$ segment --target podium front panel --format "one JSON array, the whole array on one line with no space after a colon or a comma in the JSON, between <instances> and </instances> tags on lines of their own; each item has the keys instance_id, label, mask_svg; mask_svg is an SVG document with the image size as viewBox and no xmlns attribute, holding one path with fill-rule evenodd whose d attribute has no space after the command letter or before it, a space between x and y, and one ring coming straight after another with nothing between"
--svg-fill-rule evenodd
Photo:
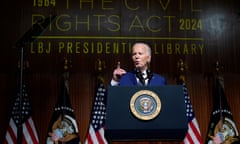
<instances>
[{"instance_id":1,"label":"podium front panel","mask_svg":"<svg viewBox=\"0 0 240 144\"><path fill-rule=\"evenodd\" d=\"M135 86L126 87L128 86L115 86L109 87L108 91L107 100L106 122L105 133L107 138L114 141L115 140L182 140L184 137L187 130L186 108L184 100L183 89L181 85L168 85L164 86L145 87ZM130 108L130 102L133 95L137 92L143 90L149 90L157 94L161 102L161 108L159 114L154 118L150 120L143 120L136 117L132 112Z\"/></svg>"}]
</instances>

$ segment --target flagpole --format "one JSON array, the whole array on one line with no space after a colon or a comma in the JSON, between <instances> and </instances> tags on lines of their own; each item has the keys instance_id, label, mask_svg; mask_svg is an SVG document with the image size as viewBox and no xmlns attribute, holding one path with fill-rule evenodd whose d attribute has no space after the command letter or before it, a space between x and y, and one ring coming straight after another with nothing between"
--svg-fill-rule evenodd
<instances>
[{"instance_id":1,"label":"flagpole","mask_svg":"<svg viewBox=\"0 0 240 144\"><path fill-rule=\"evenodd\" d=\"M220 85L220 79L219 81L220 76L218 72L217 74L217 78L216 82L217 90L219 98L219 103L220 117L221 122L223 118L222 113L222 97Z\"/></svg>"},{"instance_id":2,"label":"flagpole","mask_svg":"<svg viewBox=\"0 0 240 144\"><path fill-rule=\"evenodd\" d=\"M186 71L188 70L188 66L184 62L182 59L180 59L177 64L177 74L176 81L178 85L182 85L183 89L184 100L186 108L186 117L188 125L188 129L183 140L182 139L182 144L186 144L193 143L203 144L203 143L199 126L196 118L194 112L193 107L191 103L190 96L189 96L186 84Z\"/></svg>"},{"instance_id":3,"label":"flagpole","mask_svg":"<svg viewBox=\"0 0 240 144\"><path fill-rule=\"evenodd\" d=\"M221 88L221 84L220 80L222 79L219 79L223 77L220 77L220 71L223 67L219 62L218 60L215 65L216 67L215 71L216 70L215 84L217 89L217 91L219 98L219 103L220 117L221 122L223 120L222 109L222 95Z\"/></svg>"},{"instance_id":4,"label":"flagpole","mask_svg":"<svg viewBox=\"0 0 240 144\"><path fill-rule=\"evenodd\" d=\"M21 144L22 142L22 102L23 88L22 90L23 86L23 69L24 53L24 49L22 45L21 49L20 64L20 83L19 98L19 112L18 110L19 118L19 123L17 125L17 144Z\"/></svg>"},{"instance_id":5,"label":"flagpole","mask_svg":"<svg viewBox=\"0 0 240 144\"><path fill-rule=\"evenodd\" d=\"M64 58L64 62L63 73L62 75L64 87L63 89L63 93L67 93L69 96L69 74L70 60L69 60L66 58ZM65 107L66 105L66 98L64 95L63 99L63 103ZM63 117L66 113L66 110L64 108L63 113ZM66 87L67 89L64 88Z\"/></svg>"}]
</instances>

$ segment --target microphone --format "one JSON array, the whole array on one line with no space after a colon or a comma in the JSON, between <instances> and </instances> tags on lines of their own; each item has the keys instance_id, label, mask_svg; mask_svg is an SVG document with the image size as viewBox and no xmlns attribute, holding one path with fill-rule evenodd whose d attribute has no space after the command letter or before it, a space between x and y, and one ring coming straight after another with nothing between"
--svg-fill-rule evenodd
<instances>
[{"instance_id":1,"label":"microphone","mask_svg":"<svg viewBox=\"0 0 240 144\"><path fill-rule=\"evenodd\" d=\"M146 74L147 72L148 83L149 83L153 76L153 72L149 69L147 69Z\"/></svg>"},{"instance_id":2,"label":"microphone","mask_svg":"<svg viewBox=\"0 0 240 144\"><path fill-rule=\"evenodd\" d=\"M143 85L145 85L145 79L143 77L142 73L139 68L135 68L136 76Z\"/></svg>"}]
</instances>

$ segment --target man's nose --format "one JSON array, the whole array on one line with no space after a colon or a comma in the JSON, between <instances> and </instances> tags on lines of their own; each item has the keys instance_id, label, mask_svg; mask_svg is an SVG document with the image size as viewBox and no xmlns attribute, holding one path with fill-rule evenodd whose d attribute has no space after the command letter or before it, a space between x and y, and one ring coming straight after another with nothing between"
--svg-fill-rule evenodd
<instances>
[{"instance_id":1,"label":"man's nose","mask_svg":"<svg viewBox=\"0 0 240 144\"><path fill-rule=\"evenodd\" d=\"M139 55L137 55L139 54L135 55L135 59L139 59Z\"/></svg>"}]
</instances>

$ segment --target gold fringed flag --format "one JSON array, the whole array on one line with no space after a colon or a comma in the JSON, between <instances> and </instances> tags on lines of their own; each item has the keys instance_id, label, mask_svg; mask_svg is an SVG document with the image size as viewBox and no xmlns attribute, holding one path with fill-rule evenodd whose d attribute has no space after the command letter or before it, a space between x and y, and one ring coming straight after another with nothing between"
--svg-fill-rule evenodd
<instances>
[{"instance_id":1,"label":"gold fringed flag","mask_svg":"<svg viewBox=\"0 0 240 144\"><path fill-rule=\"evenodd\" d=\"M188 129L182 143L185 144L203 144L203 142L201 134L199 127L199 125L195 116L188 92L185 82L185 77L184 73L186 68L187 68L186 63L185 65L182 59L180 59L178 63L178 68L179 72L178 76L177 81L178 84L182 84L186 108L186 114L188 125Z\"/></svg>"},{"instance_id":2,"label":"gold fringed flag","mask_svg":"<svg viewBox=\"0 0 240 144\"><path fill-rule=\"evenodd\" d=\"M77 123L75 119L74 111L71 105L69 95L69 88L68 77L69 73L65 72L63 76L61 91L62 91L59 97L55 107L49 127L48 132L46 143L47 144L56 144L54 143L63 144L80 144L80 139L78 133L78 127Z\"/></svg>"},{"instance_id":3,"label":"gold fringed flag","mask_svg":"<svg viewBox=\"0 0 240 144\"><path fill-rule=\"evenodd\" d=\"M239 134L234 121L233 118L232 113L228 104L224 91L223 78L219 76L215 76L215 83L213 91L213 108L207 134L206 143L207 144L231 144L240 143Z\"/></svg>"},{"instance_id":4,"label":"gold fringed flag","mask_svg":"<svg viewBox=\"0 0 240 144\"><path fill-rule=\"evenodd\" d=\"M105 128L104 130L106 115L106 90L102 81L100 79L96 93L94 103L92 109L91 121L90 124L87 136L85 142L85 144L106 144L108 143L104 136Z\"/></svg>"},{"instance_id":5,"label":"gold fringed flag","mask_svg":"<svg viewBox=\"0 0 240 144\"><path fill-rule=\"evenodd\" d=\"M200 131L199 126L194 113L191 103L190 98L188 94L187 88L185 83L183 83L183 89L185 101L186 107L186 112L188 123L188 130L185 137L183 141L183 144L203 144L203 143Z\"/></svg>"},{"instance_id":6,"label":"gold fringed flag","mask_svg":"<svg viewBox=\"0 0 240 144\"><path fill-rule=\"evenodd\" d=\"M32 112L26 86L27 85L23 84L22 93L22 97L20 97L20 92L18 95L15 100L14 106L13 107L11 116L8 129L5 137L4 144L17 144L17 141L18 137L21 137L22 144L38 144L39 142L38 135L32 118L31 113ZM20 134L17 132L19 127L18 125L22 125L22 129ZM22 102L21 107L20 109L20 101Z\"/></svg>"}]
</instances>

